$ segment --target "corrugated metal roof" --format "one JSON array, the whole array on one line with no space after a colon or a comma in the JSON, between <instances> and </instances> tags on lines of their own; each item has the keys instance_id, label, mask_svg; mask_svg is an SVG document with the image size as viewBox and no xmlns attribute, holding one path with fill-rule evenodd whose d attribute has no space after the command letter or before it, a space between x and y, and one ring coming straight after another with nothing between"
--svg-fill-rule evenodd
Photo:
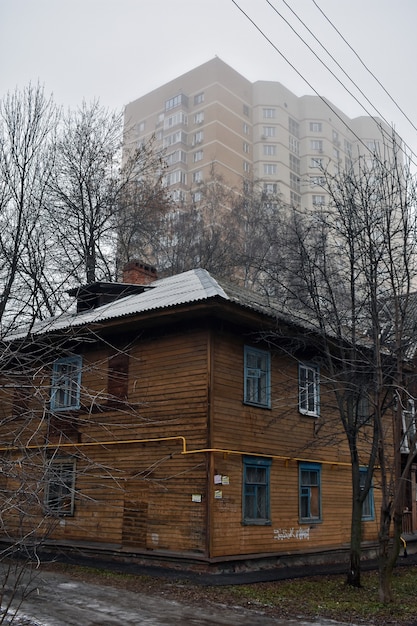
<instances>
[{"instance_id":1,"label":"corrugated metal roof","mask_svg":"<svg viewBox=\"0 0 417 626\"><path fill-rule=\"evenodd\" d=\"M181 305L210 299L217 296L226 300L230 300L229 296L217 280L212 277L206 270L200 268L170 277L154 281L149 288L142 293L124 297L95 309L76 314L63 314L38 323L32 329L32 334L36 335L56 332L62 330L100 323L149 311L175 307ZM19 335L14 335L8 339L16 339Z\"/></svg>"}]
</instances>

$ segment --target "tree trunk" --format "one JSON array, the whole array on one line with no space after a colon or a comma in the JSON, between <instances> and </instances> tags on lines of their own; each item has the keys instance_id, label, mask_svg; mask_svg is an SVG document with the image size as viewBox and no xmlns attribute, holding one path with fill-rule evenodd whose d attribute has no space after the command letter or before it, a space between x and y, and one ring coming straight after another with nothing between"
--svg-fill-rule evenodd
<instances>
[{"instance_id":1,"label":"tree trunk","mask_svg":"<svg viewBox=\"0 0 417 626\"><path fill-rule=\"evenodd\" d=\"M360 487L360 478L359 465L357 459L352 461L352 504L351 527L350 556L350 566L347 578L347 584L358 588L361 587L361 552L362 530L362 502L360 496L361 492Z\"/></svg>"},{"instance_id":2,"label":"tree trunk","mask_svg":"<svg viewBox=\"0 0 417 626\"><path fill-rule=\"evenodd\" d=\"M394 536L392 542L389 537L391 522L391 512L385 509L382 512L379 543L379 598L382 604L387 604L393 602L392 583L392 578L393 570L396 564L400 549L400 540L402 529L402 517L399 513L394 515Z\"/></svg>"}]
</instances>

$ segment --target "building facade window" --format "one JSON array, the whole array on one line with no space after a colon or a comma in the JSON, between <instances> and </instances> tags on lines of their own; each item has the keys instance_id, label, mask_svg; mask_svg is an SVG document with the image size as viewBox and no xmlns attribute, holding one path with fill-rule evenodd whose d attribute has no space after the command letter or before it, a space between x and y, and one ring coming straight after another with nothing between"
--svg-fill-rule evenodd
<instances>
[{"instance_id":1,"label":"building facade window","mask_svg":"<svg viewBox=\"0 0 417 626\"><path fill-rule=\"evenodd\" d=\"M74 514L75 471L75 461L68 459L54 459L49 462L46 471L46 478L44 504L46 513L57 516L70 516Z\"/></svg>"},{"instance_id":2,"label":"building facade window","mask_svg":"<svg viewBox=\"0 0 417 626\"><path fill-rule=\"evenodd\" d=\"M250 131L250 128L248 124L247 123L243 123L243 132L245 135L249 135Z\"/></svg>"},{"instance_id":3,"label":"building facade window","mask_svg":"<svg viewBox=\"0 0 417 626\"><path fill-rule=\"evenodd\" d=\"M250 110L249 105L245 104L243 104L243 113L245 116L249 116Z\"/></svg>"},{"instance_id":4,"label":"building facade window","mask_svg":"<svg viewBox=\"0 0 417 626\"><path fill-rule=\"evenodd\" d=\"M323 158L317 157L312 157L310 163L310 167L322 169L323 167Z\"/></svg>"},{"instance_id":5,"label":"building facade window","mask_svg":"<svg viewBox=\"0 0 417 626\"><path fill-rule=\"evenodd\" d=\"M309 124L310 132L322 132L322 123L320 122L310 122Z\"/></svg>"},{"instance_id":6,"label":"building facade window","mask_svg":"<svg viewBox=\"0 0 417 626\"><path fill-rule=\"evenodd\" d=\"M290 135L289 138L289 148L290 152L294 153L295 155L299 155L299 140Z\"/></svg>"},{"instance_id":7,"label":"building facade window","mask_svg":"<svg viewBox=\"0 0 417 626\"><path fill-rule=\"evenodd\" d=\"M203 175L201 170L200 170L193 172L192 179L194 183L201 183L203 180Z\"/></svg>"},{"instance_id":8,"label":"building facade window","mask_svg":"<svg viewBox=\"0 0 417 626\"><path fill-rule=\"evenodd\" d=\"M139 133L143 133L145 130L145 121L141 121L137 126L138 131Z\"/></svg>"},{"instance_id":9,"label":"building facade window","mask_svg":"<svg viewBox=\"0 0 417 626\"><path fill-rule=\"evenodd\" d=\"M193 157L193 161L196 162L197 162L203 159L203 150L199 150L195 152L194 151Z\"/></svg>"},{"instance_id":10,"label":"building facade window","mask_svg":"<svg viewBox=\"0 0 417 626\"><path fill-rule=\"evenodd\" d=\"M277 148L276 144L264 144L263 147L263 154L266 156L276 156Z\"/></svg>"},{"instance_id":11,"label":"building facade window","mask_svg":"<svg viewBox=\"0 0 417 626\"><path fill-rule=\"evenodd\" d=\"M323 150L323 141L321 140L311 140L310 142L310 146L312 151L322 152Z\"/></svg>"},{"instance_id":12,"label":"building facade window","mask_svg":"<svg viewBox=\"0 0 417 626\"><path fill-rule=\"evenodd\" d=\"M276 132L276 128L273 126L264 126L263 129L262 133L263 137L267 138L270 137L275 137Z\"/></svg>"},{"instance_id":13,"label":"building facade window","mask_svg":"<svg viewBox=\"0 0 417 626\"><path fill-rule=\"evenodd\" d=\"M299 207L301 204L301 196L295 192L291 190L290 193L290 202L291 206L295 207Z\"/></svg>"},{"instance_id":14,"label":"building facade window","mask_svg":"<svg viewBox=\"0 0 417 626\"><path fill-rule=\"evenodd\" d=\"M275 108L263 108L263 118L266 119L274 119L276 115L276 111Z\"/></svg>"},{"instance_id":15,"label":"building facade window","mask_svg":"<svg viewBox=\"0 0 417 626\"><path fill-rule=\"evenodd\" d=\"M311 176L310 179L310 186L313 187L319 186L322 187L325 185L326 181L325 177L323 176Z\"/></svg>"},{"instance_id":16,"label":"building facade window","mask_svg":"<svg viewBox=\"0 0 417 626\"><path fill-rule=\"evenodd\" d=\"M254 524L263 525L270 524L270 474L271 460L266 458L262 458L243 456L243 491L242 498L243 508L242 515L244 524Z\"/></svg>"},{"instance_id":17,"label":"building facade window","mask_svg":"<svg viewBox=\"0 0 417 626\"><path fill-rule=\"evenodd\" d=\"M250 163L246 161L244 161L243 164L243 170L245 173L249 173L251 168L250 167Z\"/></svg>"},{"instance_id":18,"label":"building facade window","mask_svg":"<svg viewBox=\"0 0 417 626\"><path fill-rule=\"evenodd\" d=\"M312 198L312 202L313 206L324 206L325 204L325 196L320 194L321 195L313 194Z\"/></svg>"},{"instance_id":19,"label":"building facade window","mask_svg":"<svg viewBox=\"0 0 417 626\"><path fill-rule=\"evenodd\" d=\"M299 412L305 415L319 416L320 410L320 387L319 372L318 367L301 363L299 365Z\"/></svg>"},{"instance_id":20,"label":"building facade window","mask_svg":"<svg viewBox=\"0 0 417 626\"><path fill-rule=\"evenodd\" d=\"M316 463L300 463L299 468L299 513L300 523L316 523L321 521L321 465Z\"/></svg>"},{"instance_id":21,"label":"building facade window","mask_svg":"<svg viewBox=\"0 0 417 626\"><path fill-rule=\"evenodd\" d=\"M200 104L204 102L204 92L201 92L195 95L194 96L194 104L195 106Z\"/></svg>"},{"instance_id":22,"label":"building facade window","mask_svg":"<svg viewBox=\"0 0 417 626\"><path fill-rule=\"evenodd\" d=\"M290 175L290 188L297 192L298 193L300 193L300 178L298 175L291 172Z\"/></svg>"},{"instance_id":23,"label":"building facade window","mask_svg":"<svg viewBox=\"0 0 417 626\"><path fill-rule=\"evenodd\" d=\"M186 144L187 136L185 132L183 131L178 131L176 132L166 136L164 139L163 144L164 147L168 147L177 143L182 143Z\"/></svg>"},{"instance_id":24,"label":"building facade window","mask_svg":"<svg viewBox=\"0 0 417 626\"><path fill-rule=\"evenodd\" d=\"M197 145L203 142L204 136L204 132L201 130L194 133L192 146L193 145Z\"/></svg>"},{"instance_id":25,"label":"building facade window","mask_svg":"<svg viewBox=\"0 0 417 626\"><path fill-rule=\"evenodd\" d=\"M164 176L164 181L166 186L170 186L178 183L185 184L186 184L186 173L182 170L175 170L175 171L168 173Z\"/></svg>"},{"instance_id":26,"label":"building facade window","mask_svg":"<svg viewBox=\"0 0 417 626\"><path fill-rule=\"evenodd\" d=\"M58 359L53 363L50 405L51 410L55 411L66 410L75 410L80 408L81 372L82 374L82 360L81 356L68 357Z\"/></svg>"},{"instance_id":27,"label":"building facade window","mask_svg":"<svg viewBox=\"0 0 417 626\"><path fill-rule=\"evenodd\" d=\"M289 166L291 170L298 174L300 174L300 159L292 154L290 154L289 157Z\"/></svg>"},{"instance_id":28,"label":"building facade window","mask_svg":"<svg viewBox=\"0 0 417 626\"><path fill-rule=\"evenodd\" d=\"M250 151L250 146L247 142L243 142L243 152L245 153L249 153Z\"/></svg>"},{"instance_id":29,"label":"building facade window","mask_svg":"<svg viewBox=\"0 0 417 626\"><path fill-rule=\"evenodd\" d=\"M402 434L401 445L401 452L405 454L409 453L413 445L416 447L415 439L416 433L416 425L415 404L413 398L409 398L406 403L406 405L402 411L402 429L401 436Z\"/></svg>"},{"instance_id":30,"label":"building facade window","mask_svg":"<svg viewBox=\"0 0 417 626\"><path fill-rule=\"evenodd\" d=\"M263 193L267 195L272 195L277 193L278 189L278 185L275 183L264 183L263 186Z\"/></svg>"},{"instance_id":31,"label":"building facade window","mask_svg":"<svg viewBox=\"0 0 417 626\"><path fill-rule=\"evenodd\" d=\"M164 128L165 130L173 127L177 125L187 125L187 116L184 112L180 111L164 119Z\"/></svg>"},{"instance_id":32,"label":"building facade window","mask_svg":"<svg viewBox=\"0 0 417 626\"><path fill-rule=\"evenodd\" d=\"M182 105L187 106L188 106L188 97L183 94L179 94L165 101L165 112Z\"/></svg>"},{"instance_id":33,"label":"building facade window","mask_svg":"<svg viewBox=\"0 0 417 626\"><path fill-rule=\"evenodd\" d=\"M299 123L292 118L290 117L288 121L289 121L289 133L296 137L299 138Z\"/></svg>"},{"instance_id":34,"label":"building facade window","mask_svg":"<svg viewBox=\"0 0 417 626\"><path fill-rule=\"evenodd\" d=\"M202 110L194 115L194 123L197 124L202 124L204 121L204 113Z\"/></svg>"},{"instance_id":35,"label":"building facade window","mask_svg":"<svg viewBox=\"0 0 417 626\"><path fill-rule=\"evenodd\" d=\"M244 403L266 408L270 408L271 404L271 383L270 356L269 352L245 346L244 351Z\"/></svg>"},{"instance_id":36,"label":"building facade window","mask_svg":"<svg viewBox=\"0 0 417 626\"><path fill-rule=\"evenodd\" d=\"M263 167L264 175L276 175L277 171L277 165L272 163L265 163Z\"/></svg>"},{"instance_id":37,"label":"building facade window","mask_svg":"<svg viewBox=\"0 0 417 626\"><path fill-rule=\"evenodd\" d=\"M372 484L363 502L362 509L362 521L373 521L375 517L374 508L374 498L373 487ZM360 487L362 492L364 489L367 473L367 468L360 468Z\"/></svg>"}]
</instances>

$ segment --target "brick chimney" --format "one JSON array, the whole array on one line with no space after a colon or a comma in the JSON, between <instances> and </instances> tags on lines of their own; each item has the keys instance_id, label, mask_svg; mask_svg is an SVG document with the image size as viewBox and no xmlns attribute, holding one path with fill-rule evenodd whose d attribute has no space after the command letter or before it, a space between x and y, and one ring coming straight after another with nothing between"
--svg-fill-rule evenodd
<instances>
[{"instance_id":1,"label":"brick chimney","mask_svg":"<svg viewBox=\"0 0 417 626\"><path fill-rule=\"evenodd\" d=\"M137 260L134 260L127 262L123 268L123 275L122 279L123 283L142 285L148 285L158 278L155 267L143 263Z\"/></svg>"}]
</instances>

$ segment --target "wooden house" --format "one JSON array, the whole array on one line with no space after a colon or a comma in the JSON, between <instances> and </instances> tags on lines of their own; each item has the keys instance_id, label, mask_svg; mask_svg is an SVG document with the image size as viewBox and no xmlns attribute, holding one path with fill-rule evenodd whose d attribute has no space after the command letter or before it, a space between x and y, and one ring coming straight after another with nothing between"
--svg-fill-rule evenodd
<instances>
[{"instance_id":1,"label":"wooden house","mask_svg":"<svg viewBox=\"0 0 417 626\"><path fill-rule=\"evenodd\" d=\"M335 402L313 352L297 340L306 332L262 297L217 280L202 268L164 279L133 277L135 266L127 284L98 284L77 290L78 311L40 323L20 350L11 378L2 387L0 439L5 468L0 479L5 503L2 516L2 538L22 537L51 547L122 559L150 559L184 566L229 568L266 566L310 559L336 560L349 548L351 508L351 468L346 441L339 422ZM374 546L378 533L378 489L371 489L363 510L363 545ZM275 333L273 350L262 333Z\"/></svg>"}]
</instances>

